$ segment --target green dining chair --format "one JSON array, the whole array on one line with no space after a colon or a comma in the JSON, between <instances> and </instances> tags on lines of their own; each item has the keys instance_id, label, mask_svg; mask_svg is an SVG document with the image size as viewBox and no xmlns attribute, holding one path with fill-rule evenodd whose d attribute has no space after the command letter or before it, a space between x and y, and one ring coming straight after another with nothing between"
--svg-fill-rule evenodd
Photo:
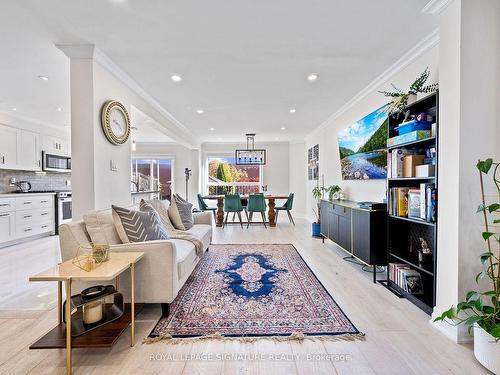
<instances>
[{"instance_id":1,"label":"green dining chair","mask_svg":"<svg viewBox=\"0 0 500 375\"><path fill-rule=\"evenodd\" d=\"M224 200L224 210L226 214L223 226L227 224L228 217L230 212L235 213L237 214L240 222L241 227L243 228L242 217L241 218L242 207L241 200L239 194L226 194Z\"/></svg>"},{"instance_id":2,"label":"green dining chair","mask_svg":"<svg viewBox=\"0 0 500 375\"><path fill-rule=\"evenodd\" d=\"M288 215L289 220L295 227L295 223L291 213L291 211L293 207L294 193L290 193L288 198L286 202L285 202L283 206L279 206L275 207L276 215L276 223L278 220L278 215L280 211L286 211Z\"/></svg>"},{"instance_id":3,"label":"green dining chair","mask_svg":"<svg viewBox=\"0 0 500 375\"><path fill-rule=\"evenodd\" d=\"M199 208L201 212L208 211L212 211L214 215L214 216L216 220L216 215L217 207L209 207L205 202L203 199L201 194L197 194Z\"/></svg>"},{"instance_id":4,"label":"green dining chair","mask_svg":"<svg viewBox=\"0 0 500 375\"><path fill-rule=\"evenodd\" d=\"M264 226L267 228L265 214L266 209L266 205L264 197L264 194L260 193L255 193L257 194L250 194L248 199L247 210L247 211L249 215L249 219L247 224L247 228L248 228L251 221L252 221L253 213L256 212L260 212L261 214Z\"/></svg>"}]
</instances>

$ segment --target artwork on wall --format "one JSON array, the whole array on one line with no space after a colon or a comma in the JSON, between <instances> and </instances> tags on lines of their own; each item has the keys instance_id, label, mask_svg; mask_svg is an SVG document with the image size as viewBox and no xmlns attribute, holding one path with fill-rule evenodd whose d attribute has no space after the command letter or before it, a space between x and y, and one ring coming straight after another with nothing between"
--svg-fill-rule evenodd
<instances>
[{"instance_id":1,"label":"artwork on wall","mask_svg":"<svg viewBox=\"0 0 500 375\"><path fill-rule=\"evenodd\" d=\"M374 111L347 128L338 133L338 141L342 176L343 180L352 180L385 179L387 176L387 150L386 146L388 127L388 114L387 116L388 105L384 106Z\"/></svg>"},{"instance_id":2,"label":"artwork on wall","mask_svg":"<svg viewBox=\"0 0 500 375\"><path fill-rule=\"evenodd\" d=\"M319 178L319 144L316 145L308 149L308 180L318 180Z\"/></svg>"}]
</instances>

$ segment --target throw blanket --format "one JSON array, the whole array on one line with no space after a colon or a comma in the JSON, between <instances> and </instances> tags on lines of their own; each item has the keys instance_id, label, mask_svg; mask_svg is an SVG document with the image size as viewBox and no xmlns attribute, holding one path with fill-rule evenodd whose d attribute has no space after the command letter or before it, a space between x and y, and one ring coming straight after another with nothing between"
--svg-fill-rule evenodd
<instances>
[{"instance_id":1,"label":"throw blanket","mask_svg":"<svg viewBox=\"0 0 500 375\"><path fill-rule=\"evenodd\" d=\"M189 241L195 246L195 249L197 256L201 258L203 254L204 249L203 248L203 243L198 239L192 235L187 233L183 231L174 229L175 230L170 230L171 234L170 238L175 239L180 239L184 240Z\"/></svg>"}]
</instances>

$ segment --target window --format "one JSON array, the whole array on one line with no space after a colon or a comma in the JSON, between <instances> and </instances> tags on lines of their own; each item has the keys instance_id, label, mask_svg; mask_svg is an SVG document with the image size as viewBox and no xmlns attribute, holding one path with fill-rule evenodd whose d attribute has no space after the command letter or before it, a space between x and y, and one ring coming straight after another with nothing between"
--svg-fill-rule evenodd
<instances>
[{"instance_id":1,"label":"window","mask_svg":"<svg viewBox=\"0 0 500 375\"><path fill-rule=\"evenodd\" d=\"M160 191L160 199L171 199L172 189L172 159L132 159L131 164L131 191Z\"/></svg>"},{"instance_id":2,"label":"window","mask_svg":"<svg viewBox=\"0 0 500 375\"><path fill-rule=\"evenodd\" d=\"M251 193L260 192L261 188L261 180L262 170L261 166L255 165L236 165L234 157L209 157L207 160L208 179L207 183L208 189L208 194L213 195L232 193L246 194Z\"/></svg>"}]
</instances>

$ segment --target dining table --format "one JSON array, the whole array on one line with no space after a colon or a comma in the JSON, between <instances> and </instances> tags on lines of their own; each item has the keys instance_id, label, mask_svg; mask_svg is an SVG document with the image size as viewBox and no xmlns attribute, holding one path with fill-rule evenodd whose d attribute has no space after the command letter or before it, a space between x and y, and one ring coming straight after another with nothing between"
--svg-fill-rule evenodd
<instances>
[{"instance_id":1,"label":"dining table","mask_svg":"<svg viewBox=\"0 0 500 375\"><path fill-rule=\"evenodd\" d=\"M264 198L268 203L268 211L267 213L269 225L271 227L276 227L276 213L275 208L276 200L286 200L290 196L286 195L264 194ZM224 217L224 201L225 195L206 195L201 197L205 200L217 200L217 210L216 227L223 227ZM242 200L248 199L248 195L239 195Z\"/></svg>"}]
</instances>

